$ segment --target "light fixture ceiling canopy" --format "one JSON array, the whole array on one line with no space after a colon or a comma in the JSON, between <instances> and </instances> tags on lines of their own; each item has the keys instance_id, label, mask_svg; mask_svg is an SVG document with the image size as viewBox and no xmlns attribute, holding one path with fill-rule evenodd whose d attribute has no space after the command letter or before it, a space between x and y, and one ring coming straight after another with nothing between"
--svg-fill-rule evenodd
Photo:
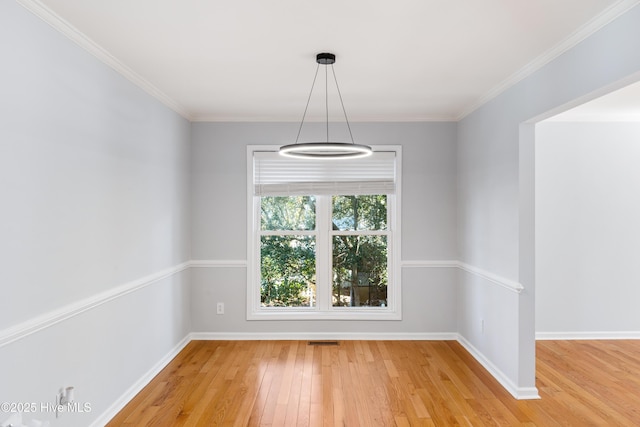
<instances>
[{"instance_id":1,"label":"light fixture ceiling canopy","mask_svg":"<svg viewBox=\"0 0 640 427\"><path fill-rule=\"evenodd\" d=\"M372 154L371 146L355 144L335 73L333 66L335 62L335 54L324 52L316 55L316 62L318 64L302 119L298 132L295 143L281 146L279 152L281 155L289 157L306 158L339 159L365 157ZM320 65L325 65L325 100L326 122L326 142L298 142L305 119L317 77ZM332 73L340 101L351 140L351 142L332 142L329 138L328 89L328 67L331 66Z\"/></svg>"}]
</instances>

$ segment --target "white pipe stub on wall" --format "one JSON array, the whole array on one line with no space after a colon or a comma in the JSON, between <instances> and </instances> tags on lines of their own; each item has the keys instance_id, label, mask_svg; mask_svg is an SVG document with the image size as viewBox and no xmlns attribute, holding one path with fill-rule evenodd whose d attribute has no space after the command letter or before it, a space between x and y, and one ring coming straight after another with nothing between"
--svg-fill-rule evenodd
<instances>
[{"instance_id":1,"label":"white pipe stub on wall","mask_svg":"<svg viewBox=\"0 0 640 427\"><path fill-rule=\"evenodd\" d=\"M17 412L11 414L8 418L0 422L0 427L49 427L50 425L49 421L45 421L33 420L30 421L25 425L23 419L21 412Z\"/></svg>"}]
</instances>

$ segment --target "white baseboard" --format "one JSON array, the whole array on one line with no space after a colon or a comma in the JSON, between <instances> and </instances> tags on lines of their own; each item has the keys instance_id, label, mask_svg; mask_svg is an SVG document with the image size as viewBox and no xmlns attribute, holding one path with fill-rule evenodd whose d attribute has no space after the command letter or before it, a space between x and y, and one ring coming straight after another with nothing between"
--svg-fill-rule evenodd
<instances>
[{"instance_id":1,"label":"white baseboard","mask_svg":"<svg viewBox=\"0 0 640 427\"><path fill-rule=\"evenodd\" d=\"M189 334L152 368L129 388L126 392L92 423L90 427L100 427L106 425L128 403L163 369L185 348L188 343L194 340L220 340L224 341L243 340L418 340L457 341L511 394L518 400L533 399L539 399L538 390L534 387L529 388L517 387L507 377L467 340L457 333L319 333L315 332L303 333L235 333L213 332L194 332Z\"/></svg>"},{"instance_id":2,"label":"white baseboard","mask_svg":"<svg viewBox=\"0 0 640 427\"><path fill-rule=\"evenodd\" d=\"M104 412L91 424L91 427L103 427L114 417L146 386L150 383L153 378L173 360L186 346L191 340L188 334L166 355L160 360L146 373L126 391Z\"/></svg>"},{"instance_id":3,"label":"white baseboard","mask_svg":"<svg viewBox=\"0 0 640 427\"><path fill-rule=\"evenodd\" d=\"M636 339L640 339L640 331L581 331L579 332L536 332L536 340L613 340Z\"/></svg>"},{"instance_id":4,"label":"white baseboard","mask_svg":"<svg viewBox=\"0 0 640 427\"><path fill-rule=\"evenodd\" d=\"M514 397L519 400L525 400L540 399L537 388L535 387L518 387L499 369L464 337L458 334L457 340L500 384Z\"/></svg>"},{"instance_id":5,"label":"white baseboard","mask_svg":"<svg viewBox=\"0 0 640 427\"><path fill-rule=\"evenodd\" d=\"M195 332L190 334L190 339L195 340L407 340L436 340L441 341L457 339L457 333L360 333L356 332L352 333L336 332L295 332L275 333L271 332L263 333L244 333L240 332L236 333L214 332Z\"/></svg>"},{"instance_id":6,"label":"white baseboard","mask_svg":"<svg viewBox=\"0 0 640 427\"><path fill-rule=\"evenodd\" d=\"M467 340L459 334L454 332L440 333L355 333L333 332L320 333L316 332L256 333L249 333L239 332L235 333L217 332L194 332L189 335L191 340L220 340L224 341L243 340L396 340L457 341L511 394L518 400L540 399L537 388L533 387L516 387L512 381Z\"/></svg>"}]
</instances>

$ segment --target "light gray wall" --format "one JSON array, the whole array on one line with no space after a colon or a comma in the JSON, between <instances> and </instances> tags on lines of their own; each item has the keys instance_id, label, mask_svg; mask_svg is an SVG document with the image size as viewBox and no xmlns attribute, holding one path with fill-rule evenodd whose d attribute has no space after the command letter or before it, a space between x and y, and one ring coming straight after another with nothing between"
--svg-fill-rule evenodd
<instances>
[{"instance_id":1,"label":"light gray wall","mask_svg":"<svg viewBox=\"0 0 640 427\"><path fill-rule=\"evenodd\" d=\"M190 124L16 3L6 0L0 3L0 192L0 257L2 276L0 284L0 339L26 325L45 325L44 329L17 336L17 340L0 345L0 402L51 402L61 386L76 386L76 400L91 403L92 413L65 417L52 425L87 426L189 333L189 273L184 271L110 301L101 300L99 295L189 260L189 180L188 173ZM54 314L67 312L70 306L96 297L102 304L55 324L45 320ZM52 419L52 413L34 414L37 419Z\"/></svg>"},{"instance_id":2,"label":"light gray wall","mask_svg":"<svg viewBox=\"0 0 640 427\"><path fill-rule=\"evenodd\" d=\"M640 71L640 7L636 6L628 12L480 108L458 123L458 190L459 245L462 261L511 280L519 281L525 289L519 296L506 289L497 289L488 281L462 274L460 284L459 332L473 346L517 389L529 390L535 386L535 292L533 232L533 194L532 127L520 128L525 121L603 88ZM478 327L480 317L489 313L496 321L487 323L483 334Z\"/></svg>"},{"instance_id":3,"label":"light gray wall","mask_svg":"<svg viewBox=\"0 0 640 427\"><path fill-rule=\"evenodd\" d=\"M403 268L403 320L386 322L324 321L286 322L246 320L246 269L241 267L193 268L192 317L194 331L223 333L288 332L394 332L419 333L456 331L456 268ZM246 146L256 144L282 144L294 141L298 123L193 123L192 128L192 227L193 259L221 261L227 260L246 260L247 196ZM399 144L403 146L402 185L402 259L411 261L456 260L456 226L455 123L353 123L352 128L356 141L374 145ZM323 124L304 124L309 127L307 138L322 138ZM215 302L225 302L225 315L215 315Z\"/></svg>"},{"instance_id":4,"label":"light gray wall","mask_svg":"<svg viewBox=\"0 0 640 427\"><path fill-rule=\"evenodd\" d=\"M203 268L174 274L152 285L0 346L1 401L49 401L60 386L76 385L78 401L92 403L93 412L63 418L64 426L87 426L180 341L189 330L209 332L382 332L399 333L458 332L514 385L525 389L534 386L534 281L532 232L533 228L533 131L521 126L522 122L640 71L640 7L636 7L623 16L458 123L387 123L353 124L357 140L373 144L403 144L403 259L421 261L455 259L526 286L522 295L495 286L481 276L448 268L403 268L404 320L399 322L248 322L244 320L246 283L244 268ZM11 328L190 259L241 260L246 258L246 145L290 143L297 130L297 123L197 123L190 125L13 2L0 2L0 52L3 62L0 72L0 191L2 197L0 255L2 262L0 338ZM212 305L221 299L227 303L227 315L213 316ZM482 316L486 321L484 333L477 325ZM190 160L194 169L189 181L187 173Z\"/></svg>"},{"instance_id":5,"label":"light gray wall","mask_svg":"<svg viewBox=\"0 0 640 427\"><path fill-rule=\"evenodd\" d=\"M540 123L536 127L536 331L540 333L560 333L577 335L609 333L614 336L633 331L640 334L640 311L637 306L640 296L640 280L637 275L637 267L640 263L640 157L640 123Z\"/></svg>"}]
</instances>

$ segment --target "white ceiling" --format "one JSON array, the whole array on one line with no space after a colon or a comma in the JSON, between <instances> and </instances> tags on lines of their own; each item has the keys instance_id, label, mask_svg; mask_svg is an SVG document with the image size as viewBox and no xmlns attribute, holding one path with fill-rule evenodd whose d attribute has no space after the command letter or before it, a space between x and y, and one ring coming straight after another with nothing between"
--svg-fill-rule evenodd
<instances>
[{"instance_id":1,"label":"white ceiling","mask_svg":"<svg viewBox=\"0 0 640 427\"><path fill-rule=\"evenodd\" d=\"M300 121L316 67L315 54L324 51L336 53L335 70L350 121L457 120L640 2L630 0L246 0L17 0L190 120L237 121ZM324 81L320 78L308 117L315 120L324 118ZM340 113L336 99L330 98L332 115Z\"/></svg>"}]
</instances>

